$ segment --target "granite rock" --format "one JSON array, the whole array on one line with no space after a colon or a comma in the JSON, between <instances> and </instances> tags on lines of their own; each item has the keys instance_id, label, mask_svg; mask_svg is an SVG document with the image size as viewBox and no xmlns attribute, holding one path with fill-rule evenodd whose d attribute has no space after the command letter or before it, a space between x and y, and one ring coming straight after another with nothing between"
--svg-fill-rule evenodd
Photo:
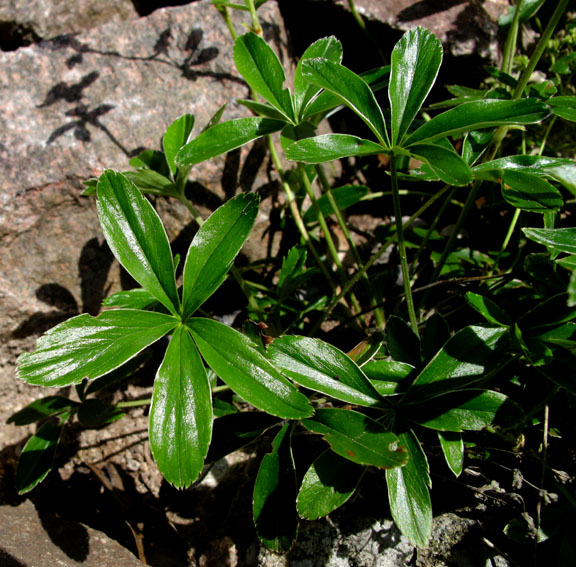
<instances>
[{"instance_id":1,"label":"granite rock","mask_svg":"<svg viewBox=\"0 0 576 567\"><path fill-rule=\"evenodd\" d=\"M113 3L106 0L79 0L74 3L74 9L66 2L55 0L4 0L0 5L0 29L1 33L0 48L7 51L45 39L53 38L60 35L83 32L108 22L115 22L138 17L138 13L132 0L117 0Z\"/></svg>"},{"instance_id":2,"label":"granite rock","mask_svg":"<svg viewBox=\"0 0 576 567\"><path fill-rule=\"evenodd\" d=\"M38 512L29 500L15 507L3 506L0 510L0 565L7 567L72 567L115 567L119 565L126 567L136 567L144 565L137 558L119 544L101 532L78 523L62 520L56 517Z\"/></svg>"},{"instance_id":3,"label":"granite rock","mask_svg":"<svg viewBox=\"0 0 576 567\"><path fill-rule=\"evenodd\" d=\"M510 6L509 0L487 0L483 2L472 0L430 0L426 1L410 0L355 0L356 9L368 24L383 24L392 30L405 31L416 26L426 27L439 37L448 52L456 56L469 55L477 55L494 60L498 53L498 31L497 20ZM291 10L303 12L309 7L316 4L326 11L332 8L334 15L332 19L337 19L335 9L349 11L349 2L345 0L290 0ZM383 42L386 49L387 43L383 29L378 30L370 26L375 43ZM357 27L357 37L361 37L361 31ZM357 25L350 21L350 25Z\"/></svg>"}]
</instances>

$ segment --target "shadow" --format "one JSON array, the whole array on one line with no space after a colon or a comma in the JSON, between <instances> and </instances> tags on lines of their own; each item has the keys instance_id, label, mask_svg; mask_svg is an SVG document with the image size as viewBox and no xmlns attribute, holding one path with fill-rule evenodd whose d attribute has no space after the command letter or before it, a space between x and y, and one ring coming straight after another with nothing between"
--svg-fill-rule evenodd
<instances>
[{"instance_id":1,"label":"shadow","mask_svg":"<svg viewBox=\"0 0 576 567\"><path fill-rule=\"evenodd\" d=\"M87 241L83 246L78 263L78 275L80 282L80 287L82 311L73 295L68 289L57 283L49 283L41 285L35 292L37 299L54 309L47 312L35 313L25 320L11 333L11 338L22 339L32 335L41 334L58 324L82 312L92 315L97 315L100 310L102 300L107 296L109 290L106 285L108 274L114 258L106 243L94 238ZM134 288L135 282L125 282Z\"/></svg>"},{"instance_id":2,"label":"shadow","mask_svg":"<svg viewBox=\"0 0 576 567\"><path fill-rule=\"evenodd\" d=\"M78 264L78 272L80 280L81 296L81 300L83 308L83 312L95 315L99 313L102 301L108 294L109 290L106 285L108 276L114 257L105 240L101 243L98 238L93 238L84 244L80 256Z\"/></svg>"},{"instance_id":3,"label":"shadow","mask_svg":"<svg viewBox=\"0 0 576 567\"><path fill-rule=\"evenodd\" d=\"M132 5L133 3L135 9L138 13L140 17L147 16L156 10L164 7L185 5L191 3L198 1L199 0L132 0Z\"/></svg>"},{"instance_id":4,"label":"shadow","mask_svg":"<svg viewBox=\"0 0 576 567\"><path fill-rule=\"evenodd\" d=\"M50 89L46 95L43 103L37 106L40 108L44 108L52 105L60 101L65 101L70 103L79 102L84 96L84 90L96 81L100 75L96 70L83 76L79 82L70 84L63 82L58 83Z\"/></svg>"},{"instance_id":5,"label":"shadow","mask_svg":"<svg viewBox=\"0 0 576 567\"><path fill-rule=\"evenodd\" d=\"M457 5L468 3L467 0L420 0L399 12L397 17L399 21L404 22L420 19L449 9Z\"/></svg>"},{"instance_id":6,"label":"shadow","mask_svg":"<svg viewBox=\"0 0 576 567\"><path fill-rule=\"evenodd\" d=\"M0 548L0 564L4 567L27 567L25 564L15 559L12 555Z\"/></svg>"},{"instance_id":7,"label":"shadow","mask_svg":"<svg viewBox=\"0 0 576 567\"><path fill-rule=\"evenodd\" d=\"M90 549L89 534L85 527L79 523L66 521L45 512L38 511L38 516L42 526L52 542L68 556L75 561L82 562L87 559Z\"/></svg>"},{"instance_id":8,"label":"shadow","mask_svg":"<svg viewBox=\"0 0 576 567\"><path fill-rule=\"evenodd\" d=\"M18 49L32 44L37 42L41 39L31 26L20 22L10 21L0 21L0 51L14 51Z\"/></svg>"}]
</instances>

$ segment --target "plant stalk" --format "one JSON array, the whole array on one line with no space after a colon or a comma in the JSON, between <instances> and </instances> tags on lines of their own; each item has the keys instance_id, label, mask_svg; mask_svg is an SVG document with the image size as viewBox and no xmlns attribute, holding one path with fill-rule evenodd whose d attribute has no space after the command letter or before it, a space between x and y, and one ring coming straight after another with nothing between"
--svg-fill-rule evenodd
<instances>
[{"instance_id":1,"label":"plant stalk","mask_svg":"<svg viewBox=\"0 0 576 567\"><path fill-rule=\"evenodd\" d=\"M397 242L401 265L402 275L408 313L413 332L419 337L418 325L414 305L411 289L410 274L405 247L402 217L399 195L398 178L396 157L393 153L390 157L390 172L392 185L393 199L393 204L396 226Z\"/></svg>"}]
</instances>

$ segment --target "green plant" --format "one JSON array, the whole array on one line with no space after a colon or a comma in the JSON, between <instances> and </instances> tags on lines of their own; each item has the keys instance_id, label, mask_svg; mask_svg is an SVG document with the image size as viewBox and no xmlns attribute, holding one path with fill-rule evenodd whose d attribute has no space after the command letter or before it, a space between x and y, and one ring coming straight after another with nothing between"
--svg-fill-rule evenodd
<instances>
[{"instance_id":1,"label":"green plant","mask_svg":"<svg viewBox=\"0 0 576 567\"><path fill-rule=\"evenodd\" d=\"M241 104L260 115L221 122L222 108L198 136L191 137L194 119L188 114L173 122L163 138L163 152L148 150L130 162L137 169L123 174L107 171L87 191L97 196L99 218L110 249L142 288L116 293L103 303L108 309L97 317L81 315L56 326L39 340L36 351L19 357L19 377L29 383L47 386L77 385L79 402L50 395L10 418L19 425L51 417L26 444L19 469L18 488L26 493L48 474L63 424L74 416L87 426L99 426L122 417L122 405L108 406L90 394L135 370L146 347L171 336L155 380L150 413L150 441L154 457L165 478L176 487L187 487L200 476L203 466L274 429L272 448L262 461L254 489L254 522L260 539L272 550L287 551L297 534L297 513L310 520L330 513L353 495L367 467L385 469L390 510L401 531L417 546L427 546L432 526L431 482L428 450L421 442L433 432L449 469L458 477L463 470L464 450L463 432L504 426L519 430L525 423L508 394L513 385L503 374L507 368L529 369L574 395L576 390L570 370L574 357L576 285L574 228L555 226L566 203L565 194L576 195L576 163L569 159L526 154L499 155L509 127L525 133L527 127L550 118L573 119L576 97L558 95L528 85L528 78L544 51L537 49L518 79L510 75L511 67L489 71L500 84L488 90L450 87L454 98L434 106L445 110L423 122L418 117L442 64L442 44L428 31L419 27L406 33L392 51L391 65L360 76L341 64L342 47L334 37L318 40L305 52L296 68L293 91L285 87L285 72L273 49L258 35L257 3L215 3L221 12L240 7L252 13L252 31L235 39L234 62L255 96ZM298 165L284 172L274 140L268 139L299 239L283 259L263 259L278 271L275 287L253 282L232 263L248 237L259 208L255 193L241 194L222 205L204 222L186 195L186 181L194 165L279 131L284 155ZM386 156L395 224L384 231L380 249L365 260L356 248L342 211L373 196L367 186L331 187L321 164L336 158ZM453 248L481 188L498 186L497 203L514 211L506 237L496 252ZM159 217L142 192L175 198L186 205L200 226L184 260L180 288L175 277L177 264ZM261 327L248 323L244 334L204 315L202 307L231 271L246 296L249 312ZM405 303L385 317L380 296L368 274L382 253L396 242ZM323 340L294 333L314 334L329 316L375 331L348 354ZM414 221L459 187L468 192L452 235L443 237L434 227L445 209L440 208L429 229L411 231ZM365 123L374 139L347 134L314 134L320 120L345 105ZM330 447L316 456L298 488L298 467L290 441L302 429L322 436ZM453 282L483 282L483 293L468 292L453 310L427 296L417 305L414 281L427 291ZM544 227L523 227L524 235L550 249L548 255L523 251L527 241L519 242L515 259L506 252L522 214L542 221ZM350 275L340 260L326 219L334 214L356 263ZM418 185L426 199L405 223L401 209L402 184ZM324 279L322 290L308 301L295 298L293 292L320 273ZM547 42L567 2L562 1L542 36ZM375 92L387 85L390 109L382 108ZM570 277L551 278L557 267L573 271ZM513 293L526 313L515 313L509 297ZM513 37L522 13L519 9L511 22ZM324 194L318 198L312 184L317 179ZM409 171L410 158L418 160L419 168ZM234 391L233 403L220 397ZM262 340L262 326L272 334Z\"/></svg>"}]
</instances>

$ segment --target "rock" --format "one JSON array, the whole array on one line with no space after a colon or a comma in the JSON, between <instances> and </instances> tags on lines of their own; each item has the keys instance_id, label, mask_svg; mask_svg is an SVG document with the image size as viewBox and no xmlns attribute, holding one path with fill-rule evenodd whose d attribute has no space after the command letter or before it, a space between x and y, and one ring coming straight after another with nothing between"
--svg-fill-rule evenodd
<instances>
[{"instance_id":1,"label":"rock","mask_svg":"<svg viewBox=\"0 0 576 567\"><path fill-rule=\"evenodd\" d=\"M248 89L235 70L232 58L232 43L223 20L208 0L180 7L159 9L148 17L107 23L82 34L61 36L10 52L0 52L0 167L2 186L0 201L0 422L34 399L55 392L27 386L15 378L15 361L20 352L33 350L36 336L68 317L84 312L97 314L103 296L127 284L101 235L93 198L82 197L82 181L101 174L106 168L129 169L128 158L142 148L159 149L163 131L174 119L187 112L195 113L197 133L222 104L228 104L224 120L249 114L234 101L248 96ZM269 183L263 149L261 145L195 167L191 175L193 199L204 216L233 194ZM181 249L188 245L195 229L188 212L181 204L158 198L154 201L166 224L170 239ZM286 61L284 35L276 3L268 2L262 9L265 30ZM0 426L0 450L7 445L21 446L22 439L34 429ZM235 12L235 25L241 31L240 21L248 22L247 14ZM259 232L267 223L267 208L260 209ZM246 250L255 255L262 245L254 240Z\"/></svg>"},{"instance_id":2,"label":"rock","mask_svg":"<svg viewBox=\"0 0 576 567\"><path fill-rule=\"evenodd\" d=\"M132 0L118 0L112 3L106 0L82 0L75 2L73 10L68 3L55 0L4 0L0 6L0 49L7 51L45 39L50 39L60 35L83 32L108 22L116 22L139 16Z\"/></svg>"},{"instance_id":3,"label":"rock","mask_svg":"<svg viewBox=\"0 0 576 567\"><path fill-rule=\"evenodd\" d=\"M32 322L40 331L40 313L48 325L75 312L93 312L111 282L105 277L111 266L111 256L102 240L92 199L81 197L82 180L99 175L105 168L128 169L128 157L145 148L157 148L165 127L186 111L195 114L198 132L222 103L229 103L225 118L246 116L246 111L239 109L234 100L248 95L245 85L233 68L231 42L221 17L209 2L197 2L184 7L158 10L146 19L104 25L85 35L66 36L0 55L0 98L6 101L0 119L0 176L4 181L0 204L0 241L4 250L0 262L0 334L24 335ZM193 170L198 205L205 213L236 192L239 184L250 185L256 176L244 162L247 151L239 158L214 160ZM166 209L169 235L173 240L191 219L182 207L160 201L158 207ZM275 4L269 3L264 15L268 31L281 38ZM251 158L256 158L256 171L263 161L263 154L252 151ZM228 166L226 179L221 178L225 162Z\"/></svg>"},{"instance_id":4,"label":"rock","mask_svg":"<svg viewBox=\"0 0 576 567\"><path fill-rule=\"evenodd\" d=\"M3 506L0 511L0 565L7 567L44 567L48 566L71 567L81 566L86 567L138 567L143 565L137 558L119 544L101 532L78 523L66 521L37 511L29 500L16 507Z\"/></svg>"},{"instance_id":5,"label":"rock","mask_svg":"<svg viewBox=\"0 0 576 567\"><path fill-rule=\"evenodd\" d=\"M488 0L481 2L470 0L430 0L425 2L414 0L354 0L358 14L368 23L369 30L375 42L382 48L384 55L388 56L389 33L386 28L403 32L416 26L426 27L439 37L448 52L455 56L476 55L494 60L498 53L498 31L497 20L510 6L508 0ZM349 0L290 0L290 5L282 3L286 10L295 14L313 10L333 14L326 19L333 23L345 11L349 12ZM357 40L362 40L367 58L372 49L367 38L362 39L362 31L349 15L347 25L353 27Z\"/></svg>"}]
</instances>

